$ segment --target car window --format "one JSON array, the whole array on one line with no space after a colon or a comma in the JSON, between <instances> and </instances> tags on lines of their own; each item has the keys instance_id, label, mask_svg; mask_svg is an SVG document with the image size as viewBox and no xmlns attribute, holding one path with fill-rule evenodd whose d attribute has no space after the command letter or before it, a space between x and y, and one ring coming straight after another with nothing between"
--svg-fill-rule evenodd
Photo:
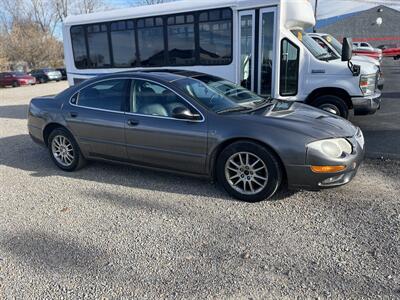
<instances>
[{"instance_id":1,"label":"car window","mask_svg":"<svg viewBox=\"0 0 400 300\"><path fill-rule=\"evenodd\" d=\"M174 110L181 107L188 109L194 113L196 113L192 107L185 101L175 93L169 89L155 83L144 80L136 80L132 83L133 85L131 99L130 112L144 115L168 117L173 117Z\"/></svg>"},{"instance_id":2,"label":"car window","mask_svg":"<svg viewBox=\"0 0 400 300\"><path fill-rule=\"evenodd\" d=\"M86 107L91 108L102 109L114 111L125 111L125 105L128 93L129 86L131 81L127 79L118 79L116 80L108 80L97 83L85 88L80 91L78 96L77 105Z\"/></svg>"},{"instance_id":3,"label":"car window","mask_svg":"<svg viewBox=\"0 0 400 300\"><path fill-rule=\"evenodd\" d=\"M366 43L361 43L361 47L368 47L370 46Z\"/></svg>"}]
</instances>

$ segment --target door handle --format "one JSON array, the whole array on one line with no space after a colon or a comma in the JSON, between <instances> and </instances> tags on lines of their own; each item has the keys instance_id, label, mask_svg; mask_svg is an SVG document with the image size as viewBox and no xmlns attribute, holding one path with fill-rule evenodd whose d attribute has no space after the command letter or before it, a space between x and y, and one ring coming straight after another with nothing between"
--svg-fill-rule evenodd
<instances>
[{"instance_id":1,"label":"door handle","mask_svg":"<svg viewBox=\"0 0 400 300\"><path fill-rule=\"evenodd\" d=\"M139 121L137 120L131 119L127 121L127 124L132 127L139 125Z\"/></svg>"},{"instance_id":2,"label":"door handle","mask_svg":"<svg viewBox=\"0 0 400 300\"><path fill-rule=\"evenodd\" d=\"M74 112L70 112L69 114L71 118L77 118L78 117L78 113Z\"/></svg>"}]
</instances>

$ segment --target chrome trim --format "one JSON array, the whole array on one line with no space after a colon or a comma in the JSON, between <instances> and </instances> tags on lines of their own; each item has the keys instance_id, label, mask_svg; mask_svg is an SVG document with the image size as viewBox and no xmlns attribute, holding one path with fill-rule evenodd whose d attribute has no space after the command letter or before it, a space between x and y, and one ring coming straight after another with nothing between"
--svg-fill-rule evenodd
<instances>
[{"instance_id":1,"label":"chrome trim","mask_svg":"<svg viewBox=\"0 0 400 300\"><path fill-rule=\"evenodd\" d=\"M164 119L187 122L200 123L205 122L205 117L202 112L198 109L191 103L182 96L175 91L161 83L150 79L139 78L135 77L118 77L116 78L109 78L97 81L90 84L86 86L81 88L72 95L69 100L69 104L74 107L76 107L99 111L115 113L127 115L133 115L143 117L155 118ZM197 111L202 118L201 120L192 120L178 119L170 117L159 116L147 115L130 112L126 112L109 110L105 109L88 107L79 105L79 94L82 90L98 83L106 81L110 81L111 80L137 80L148 81L162 86L175 94L180 98L191 106L196 111ZM76 100L77 104L72 104L72 98L77 94L77 98Z\"/></svg>"}]
</instances>

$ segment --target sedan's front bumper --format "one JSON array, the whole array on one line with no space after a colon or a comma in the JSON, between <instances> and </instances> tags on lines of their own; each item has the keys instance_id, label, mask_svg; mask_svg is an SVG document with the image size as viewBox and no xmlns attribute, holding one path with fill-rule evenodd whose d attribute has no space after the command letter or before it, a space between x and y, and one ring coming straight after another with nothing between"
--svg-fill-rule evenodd
<instances>
[{"instance_id":1,"label":"sedan's front bumper","mask_svg":"<svg viewBox=\"0 0 400 300\"><path fill-rule=\"evenodd\" d=\"M381 100L381 92L377 91L374 95L362 97L353 97L351 98L354 110L354 115L363 115L374 114L379 108L380 110Z\"/></svg>"},{"instance_id":2,"label":"sedan's front bumper","mask_svg":"<svg viewBox=\"0 0 400 300\"><path fill-rule=\"evenodd\" d=\"M318 157L314 156L307 159L307 165L287 165L286 169L289 189L295 189L318 190L340 186L347 184L354 178L358 170L364 159L365 153L364 146L357 142L356 137L349 139L353 146L353 153L345 157L334 160L327 159L323 157ZM343 171L335 173L314 173L311 169L311 165L343 165L347 167Z\"/></svg>"}]
</instances>

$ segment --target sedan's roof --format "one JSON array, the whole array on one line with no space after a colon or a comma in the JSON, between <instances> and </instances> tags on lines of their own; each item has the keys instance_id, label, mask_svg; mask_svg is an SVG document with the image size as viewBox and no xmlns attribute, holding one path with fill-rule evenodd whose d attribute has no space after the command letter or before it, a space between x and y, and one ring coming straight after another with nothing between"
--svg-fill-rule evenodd
<instances>
[{"instance_id":1,"label":"sedan's roof","mask_svg":"<svg viewBox=\"0 0 400 300\"><path fill-rule=\"evenodd\" d=\"M207 75L208 76L207 74L199 72L185 70L169 69L153 69L151 70L129 71L124 72L120 73L116 73L113 75L119 74L130 75L134 76L135 75L145 75L148 77L152 77L156 79L158 79L169 82L173 82L184 78L194 78Z\"/></svg>"}]
</instances>

